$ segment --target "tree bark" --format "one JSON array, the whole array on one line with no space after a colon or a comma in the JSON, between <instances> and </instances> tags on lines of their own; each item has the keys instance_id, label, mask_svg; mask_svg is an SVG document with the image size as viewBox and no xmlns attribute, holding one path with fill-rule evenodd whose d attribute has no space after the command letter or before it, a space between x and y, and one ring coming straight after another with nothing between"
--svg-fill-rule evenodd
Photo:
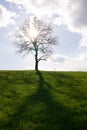
<instances>
[{"instance_id":1,"label":"tree bark","mask_svg":"<svg viewBox=\"0 0 87 130\"><path fill-rule=\"evenodd\" d=\"M38 71L38 49L35 45L35 70Z\"/></svg>"},{"instance_id":2,"label":"tree bark","mask_svg":"<svg viewBox=\"0 0 87 130\"><path fill-rule=\"evenodd\" d=\"M35 58L35 70L38 71L38 59Z\"/></svg>"}]
</instances>

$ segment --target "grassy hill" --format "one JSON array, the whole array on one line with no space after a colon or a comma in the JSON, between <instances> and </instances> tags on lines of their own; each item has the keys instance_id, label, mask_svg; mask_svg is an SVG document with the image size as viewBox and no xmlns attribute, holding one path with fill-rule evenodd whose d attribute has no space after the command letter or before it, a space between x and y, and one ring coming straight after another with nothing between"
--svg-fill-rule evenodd
<instances>
[{"instance_id":1,"label":"grassy hill","mask_svg":"<svg viewBox=\"0 0 87 130\"><path fill-rule=\"evenodd\" d=\"M47 72L41 71L43 72L29 71L0 71L0 130L86 130L87 128L87 73L81 72Z\"/></svg>"}]
</instances>

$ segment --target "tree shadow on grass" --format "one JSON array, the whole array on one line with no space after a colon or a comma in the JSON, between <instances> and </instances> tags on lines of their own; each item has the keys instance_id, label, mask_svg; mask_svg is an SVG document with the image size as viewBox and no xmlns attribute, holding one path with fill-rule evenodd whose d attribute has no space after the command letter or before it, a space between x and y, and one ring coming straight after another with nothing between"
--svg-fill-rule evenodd
<instances>
[{"instance_id":1,"label":"tree shadow on grass","mask_svg":"<svg viewBox=\"0 0 87 130\"><path fill-rule=\"evenodd\" d=\"M73 112L64 106L63 105L61 102L57 101L53 95L52 94L50 88L52 88L52 87L49 83L45 81L41 72L39 71L36 72L36 73L38 76L38 84L37 91L31 95L26 96L25 100L24 98L21 104L19 104L15 111L12 115L9 115L9 119L5 122L6 121L0 121L0 129L3 130L3 129L5 130L82 130L82 128L80 129L80 128L75 122L73 119Z\"/></svg>"},{"instance_id":2,"label":"tree shadow on grass","mask_svg":"<svg viewBox=\"0 0 87 130\"><path fill-rule=\"evenodd\" d=\"M46 107L45 114L45 118L48 119L44 122L46 123L49 130L69 130L67 129L71 130L75 129L75 126L72 124L74 123L72 119L72 114L70 110L67 110L67 108L61 104L62 103L56 101L56 100L52 95L50 90L52 87L49 83L45 81L40 71L37 71L37 73L39 77L39 85L37 93L37 95L40 95L41 99L41 101L45 103Z\"/></svg>"}]
</instances>

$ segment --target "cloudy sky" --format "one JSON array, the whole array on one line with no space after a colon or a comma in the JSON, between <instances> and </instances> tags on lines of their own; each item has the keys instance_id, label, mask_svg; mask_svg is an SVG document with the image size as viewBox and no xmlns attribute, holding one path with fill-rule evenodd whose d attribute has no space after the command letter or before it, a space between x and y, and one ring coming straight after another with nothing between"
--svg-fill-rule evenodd
<instances>
[{"instance_id":1,"label":"cloudy sky","mask_svg":"<svg viewBox=\"0 0 87 130\"><path fill-rule=\"evenodd\" d=\"M20 56L16 54L16 49L13 44L14 38L14 33L17 28L21 25L23 24L26 19L31 19L31 17L36 16L41 19L47 20L53 24L54 30L55 35L57 36L59 41L59 45L54 48L53 47L54 52L52 56L46 61L48 62L41 62L38 67L42 70L50 70L57 71L55 70L66 71L87 71L87 0L0 0L0 70L17 70L34 69L34 60L32 55L27 55L25 58Z\"/></svg>"}]
</instances>

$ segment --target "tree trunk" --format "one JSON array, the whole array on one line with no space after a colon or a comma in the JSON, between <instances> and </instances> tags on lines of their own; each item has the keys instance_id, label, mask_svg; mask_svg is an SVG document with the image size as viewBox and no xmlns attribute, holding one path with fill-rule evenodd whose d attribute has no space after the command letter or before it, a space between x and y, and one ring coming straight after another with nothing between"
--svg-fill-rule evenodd
<instances>
[{"instance_id":1,"label":"tree trunk","mask_svg":"<svg viewBox=\"0 0 87 130\"><path fill-rule=\"evenodd\" d=\"M35 70L38 71L38 49L35 45Z\"/></svg>"},{"instance_id":2,"label":"tree trunk","mask_svg":"<svg viewBox=\"0 0 87 130\"><path fill-rule=\"evenodd\" d=\"M38 59L35 58L35 70L38 71Z\"/></svg>"}]
</instances>

